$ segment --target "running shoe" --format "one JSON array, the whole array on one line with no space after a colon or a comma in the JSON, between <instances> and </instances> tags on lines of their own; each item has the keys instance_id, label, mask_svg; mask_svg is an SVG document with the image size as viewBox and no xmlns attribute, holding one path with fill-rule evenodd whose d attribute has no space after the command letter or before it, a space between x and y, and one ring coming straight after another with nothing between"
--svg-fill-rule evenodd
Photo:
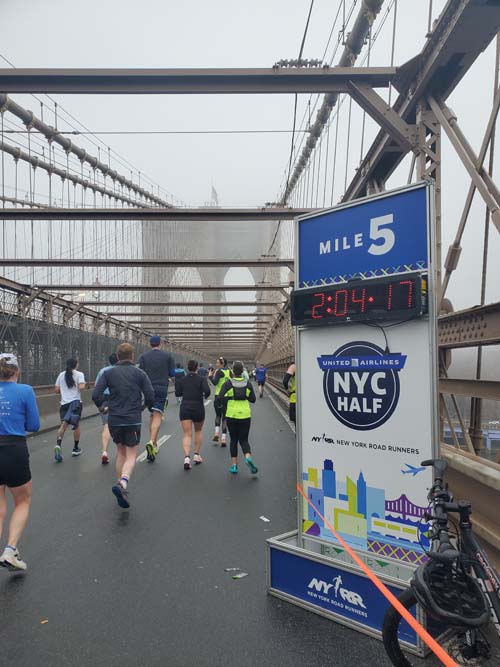
<instances>
[{"instance_id":1,"label":"running shoe","mask_svg":"<svg viewBox=\"0 0 500 667\"><path fill-rule=\"evenodd\" d=\"M185 470L189 470L192 468L190 456L186 456L184 460L184 468Z\"/></svg>"},{"instance_id":2,"label":"running shoe","mask_svg":"<svg viewBox=\"0 0 500 667\"><path fill-rule=\"evenodd\" d=\"M221 447L226 447L226 441L227 437L225 433L223 433L221 439Z\"/></svg>"},{"instance_id":3,"label":"running shoe","mask_svg":"<svg viewBox=\"0 0 500 667\"><path fill-rule=\"evenodd\" d=\"M117 500L118 504L121 508L129 508L130 506L128 495L128 491L122 486L120 482L119 482L112 487L112 492L115 496Z\"/></svg>"},{"instance_id":4,"label":"running shoe","mask_svg":"<svg viewBox=\"0 0 500 667\"><path fill-rule=\"evenodd\" d=\"M82 454L82 450L79 446L75 446L72 451L72 456L77 457L75 456L79 456Z\"/></svg>"},{"instance_id":5,"label":"running shoe","mask_svg":"<svg viewBox=\"0 0 500 667\"><path fill-rule=\"evenodd\" d=\"M200 454L196 453L195 452L193 459L195 464L201 464L203 461L203 459Z\"/></svg>"},{"instance_id":6,"label":"running shoe","mask_svg":"<svg viewBox=\"0 0 500 667\"><path fill-rule=\"evenodd\" d=\"M56 445L54 449L54 458L57 463L63 462L62 449L60 445Z\"/></svg>"},{"instance_id":7,"label":"running shoe","mask_svg":"<svg viewBox=\"0 0 500 667\"><path fill-rule=\"evenodd\" d=\"M232 474L237 474L238 472L238 467L236 464L232 464L229 469L229 472Z\"/></svg>"},{"instance_id":8,"label":"running shoe","mask_svg":"<svg viewBox=\"0 0 500 667\"><path fill-rule=\"evenodd\" d=\"M216 443L219 441L219 434L215 433L212 440L215 444Z\"/></svg>"},{"instance_id":9,"label":"running shoe","mask_svg":"<svg viewBox=\"0 0 500 667\"><path fill-rule=\"evenodd\" d=\"M101 463L104 465L109 463L109 457L107 452L103 452L101 458Z\"/></svg>"},{"instance_id":10,"label":"running shoe","mask_svg":"<svg viewBox=\"0 0 500 667\"><path fill-rule=\"evenodd\" d=\"M23 571L27 569L27 564L20 558L18 550L6 547L0 559L0 565L6 568L11 571Z\"/></svg>"},{"instance_id":11,"label":"running shoe","mask_svg":"<svg viewBox=\"0 0 500 667\"><path fill-rule=\"evenodd\" d=\"M146 445L147 459L148 461L153 462L155 461L157 452L158 451L153 442L150 440Z\"/></svg>"},{"instance_id":12,"label":"running shoe","mask_svg":"<svg viewBox=\"0 0 500 667\"><path fill-rule=\"evenodd\" d=\"M256 474L258 473L258 469L256 465L255 465L253 461L250 457L246 457L245 460L245 462L249 468L252 474Z\"/></svg>"}]
</instances>

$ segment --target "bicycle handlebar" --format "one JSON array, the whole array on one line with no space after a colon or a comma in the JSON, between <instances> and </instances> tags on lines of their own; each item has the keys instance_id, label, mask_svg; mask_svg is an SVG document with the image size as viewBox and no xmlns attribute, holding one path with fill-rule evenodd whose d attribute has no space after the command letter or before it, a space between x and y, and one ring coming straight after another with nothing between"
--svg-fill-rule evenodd
<instances>
[{"instance_id":1,"label":"bicycle handlebar","mask_svg":"<svg viewBox=\"0 0 500 667\"><path fill-rule=\"evenodd\" d=\"M435 538L439 543L437 549L429 554L433 559L445 562L451 562L457 559L460 554L453 546L450 540L448 526L448 511L458 511L458 506L449 502L451 499L446 487L443 483L443 477L447 467L447 461L440 459L431 459L422 461L421 466L432 466L435 471L435 481L428 495L429 500L433 505L434 516L432 518L436 523L436 533Z\"/></svg>"}]
</instances>

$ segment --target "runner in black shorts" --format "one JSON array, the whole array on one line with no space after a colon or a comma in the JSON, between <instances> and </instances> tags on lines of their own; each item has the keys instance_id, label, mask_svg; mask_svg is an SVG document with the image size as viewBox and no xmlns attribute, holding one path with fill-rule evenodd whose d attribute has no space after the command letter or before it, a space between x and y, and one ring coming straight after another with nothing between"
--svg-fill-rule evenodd
<instances>
[{"instance_id":1,"label":"runner in black shorts","mask_svg":"<svg viewBox=\"0 0 500 667\"><path fill-rule=\"evenodd\" d=\"M123 343L117 348L118 363L114 366L105 370L95 387L92 396L94 402L99 407L106 401L109 408L108 426L112 438L117 447L116 465L118 481L111 489L120 507L125 508L131 507L128 496L128 484L136 462L141 431L142 405L143 394L145 407L152 407L154 399L154 391L148 376L141 370L134 365L134 347L127 343ZM107 387L109 391L109 396L104 394Z\"/></svg>"},{"instance_id":2,"label":"runner in black shorts","mask_svg":"<svg viewBox=\"0 0 500 667\"><path fill-rule=\"evenodd\" d=\"M185 471L191 469L191 452L192 430L194 426L194 455L193 459L195 464L201 464L203 460L200 454L202 439L202 430L205 417L204 399L210 397L210 389L206 377L202 377L197 373L198 367L198 361L190 360L188 364L188 374L176 379L175 393L178 398L182 398L179 415L183 431L184 467Z\"/></svg>"},{"instance_id":3,"label":"runner in black shorts","mask_svg":"<svg viewBox=\"0 0 500 667\"><path fill-rule=\"evenodd\" d=\"M0 423L0 538L7 511L6 487L8 487L14 502L14 508L9 525L8 542L0 557L0 565L14 571L27 569L26 564L20 557L17 547L29 516L32 488L29 454L26 439L26 431L37 431L40 427L40 419L33 389L27 385L17 384L20 369L15 355L3 353L0 357L0 409L2 416Z\"/></svg>"},{"instance_id":4,"label":"runner in black shorts","mask_svg":"<svg viewBox=\"0 0 500 667\"><path fill-rule=\"evenodd\" d=\"M151 350L141 355L138 362L139 368L143 370L148 376L154 389L155 395L153 404L150 408L150 439L146 444L147 457L149 462L154 462L159 450L157 443L159 433L162 422L163 414L167 404L169 381L170 377L174 377L175 361L171 353L161 350L161 337L158 335L152 335L150 339Z\"/></svg>"}]
</instances>

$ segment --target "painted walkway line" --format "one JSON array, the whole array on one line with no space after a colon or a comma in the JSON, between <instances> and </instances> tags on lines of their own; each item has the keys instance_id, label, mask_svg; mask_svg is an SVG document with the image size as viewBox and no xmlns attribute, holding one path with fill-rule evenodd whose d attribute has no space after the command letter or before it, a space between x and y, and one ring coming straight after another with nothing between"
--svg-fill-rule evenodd
<instances>
[{"instance_id":1,"label":"painted walkway line","mask_svg":"<svg viewBox=\"0 0 500 667\"><path fill-rule=\"evenodd\" d=\"M158 439L157 444L158 449L160 449L162 445L166 443L172 436L173 435L166 435L162 436ZM137 457L136 462L142 462L146 459L147 455L147 451L145 450Z\"/></svg>"},{"instance_id":2,"label":"painted walkway line","mask_svg":"<svg viewBox=\"0 0 500 667\"><path fill-rule=\"evenodd\" d=\"M350 556L363 571L371 581L411 627L446 667L458 667L457 663L453 660L425 629L399 601L377 576L359 557L349 546L337 532L306 495L301 485L298 482L296 486L299 492L308 503L312 507L344 549L348 552Z\"/></svg>"}]
</instances>

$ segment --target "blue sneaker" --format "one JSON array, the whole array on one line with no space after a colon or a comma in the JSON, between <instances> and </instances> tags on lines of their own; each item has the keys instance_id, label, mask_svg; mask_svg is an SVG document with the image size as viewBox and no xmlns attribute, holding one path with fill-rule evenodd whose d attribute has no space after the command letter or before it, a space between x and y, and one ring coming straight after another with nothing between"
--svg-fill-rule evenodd
<instances>
[{"instance_id":1,"label":"blue sneaker","mask_svg":"<svg viewBox=\"0 0 500 667\"><path fill-rule=\"evenodd\" d=\"M63 462L62 449L60 445L56 445L54 449L54 458L57 463Z\"/></svg>"},{"instance_id":2,"label":"blue sneaker","mask_svg":"<svg viewBox=\"0 0 500 667\"><path fill-rule=\"evenodd\" d=\"M234 464L230 466L229 471L232 474L237 474L238 472L238 466L235 464Z\"/></svg>"},{"instance_id":3,"label":"blue sneaker","mask_svg":"<svg viewBox=\"0 0 500 667\"><path fill-rule=\"evenodd\" d=\"M128 494L127 490L123 488L119 482L112 487L112 492L115 496L120 507L126 509L130 508L130 504L128 498Z\"/></svg>"},{"instance_id":4,"label":"blue sneaker","mask_svg":"<svg viewBox=\"0 0 500 667\"><path fill-rule=\"evenodd\" d=\"M246 457L245 460L245 462L249 468L252 474L256 474L258 473L258 469L251 458L252 457Z\"/></svg>"}]
</instances>

